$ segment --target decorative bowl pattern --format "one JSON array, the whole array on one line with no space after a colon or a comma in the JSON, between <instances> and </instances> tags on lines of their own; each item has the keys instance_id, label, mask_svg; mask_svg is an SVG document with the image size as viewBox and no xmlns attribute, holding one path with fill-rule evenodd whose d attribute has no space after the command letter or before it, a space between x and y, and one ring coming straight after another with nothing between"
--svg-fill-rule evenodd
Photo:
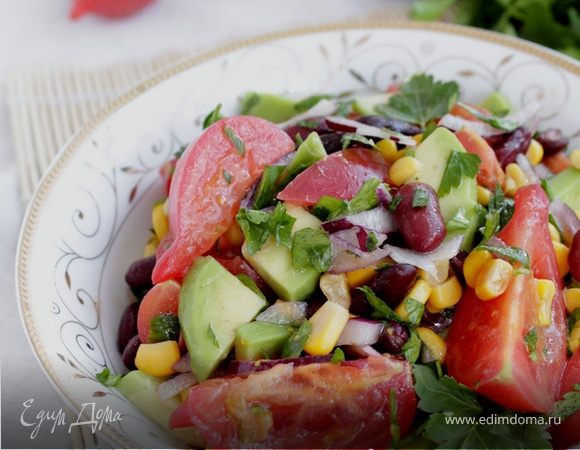
<instances>
[{"instance_id":1,"label":"decorative bowl pattern","mask_svg":"<svg viewBox=\"0 0 580 450\"><path fill-rule=\"evenodd\" d=\"M121 412L123 421L102 424L103 431L119 446L156 447L179 445L114 391L97 382L94 375L107 366L116 373L125 370L115 345L118 320L130 298L122 276L129 264L140 256L148 234L150 205L163 196L156 170L182 146L201 132L200 119L220 101L226 114L235 112L239 96L250 89L299 95L317 92L341 92L355 90L384 90L391 83L419 71L427 71L442 79L458 79L466 101L477 101L496 88L505 93L517 107L536 97L542 102L542 126L554 125L562 128L576 146L580 146L580 124L578 118L580 99L580 66L577 62L530 43L487 32L450 25L391 22L320 27L261 37L226 47L177 66L136 87L100 113L67 144L42 181L30 205L21 233L17 263L17 283L22 317L34 351L52 383L78 412L86 402L95 402L96 407Z\"/></svg>"}]
</instances>

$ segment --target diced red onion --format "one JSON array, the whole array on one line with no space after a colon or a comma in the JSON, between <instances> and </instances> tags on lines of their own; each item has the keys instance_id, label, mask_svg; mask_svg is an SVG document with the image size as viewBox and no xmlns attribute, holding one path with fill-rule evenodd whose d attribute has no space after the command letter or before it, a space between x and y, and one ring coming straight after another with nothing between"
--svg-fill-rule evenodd
<instances>
[{"instance_id":1,"label":"diced red onion","mask_svg":"<svg viewBox=\"0 0 580 450\"><path fill-rule=\"evenodd\" d=\"M571 208L559 199L555 198L550 204L549 211L556 220L563 234L564 242L570 244L575 234L580 228L580 220Z\"/></svg>"},{"instance_id":2,"label":"diced red onion","mask_svg":"<svg viewBox=\"0 0 580 450\"><path fill-rule=\"evenodd\" d=\"M527 103L518 111L508 115L503 118L505 119L514 122L520 125L524 124L535 117L537 113L540 109L541 105L539 101L534 99Z\"/></svg>"},{"instance_id":3,"label":"diced red onion","mask_svg":"<svg viewBox=\"0 0 580 450\"><path fill-rule=\"evenodd\" d=\"M535 184L540 182L534 170L532 165L528 159L524 154L521 153L516 156L516 162L520 167L527 177L530 184Z\"/></svg>"},{"instance_id":4,"label":"diced red onion","mask_svg":"<svg viewBox=\"0 0 580 450\"><path fill-rule=\"evenodd\" d=\"M196 377L190 372L186 373L182 373L176 376L161 384L157 388L157 393L161 400L165 401L177 395L182 391L198 383Z\"/></svg>"},{"instance_id":5,"label":"diced red onion","mask_svg":"<svg viewBox=\"0 0 580 450\"><path fill-rule=\"evenodd\" d=\"M334 255L331 267L329 269L329 273L343 273L362 268L372 265L386 258L389 255L390 251L382 248L376 248L374 251L362 254L362 256L358 256L347 250L340 251L335 254Z\"/></svg>"},{"instance_id":6,"label":"diced red onion","mask_svg":"<svg viewBox=\"0 0 580 450\"><path fill-rule=\"evenodd\" d=\"M493 136L506 133L505 131L497 129L483 122L479 121L469 120L462 117L446 114L439 120L438 125L449 129L453 131L459 131L464 128L468 128L483 137Z\"/></svg>"},{"instance_id":7,"label":"diced red onion","mask_svg":"<svg viewBox=\"0 0 580 450\"><path fill-rule=\"evenodd\" d=\"M350 132L356 133L367 137L371 137L383 139L390 139L398 143L409 146L416 146L417 144L413 138L397 132L364 124L354 120L338 116L326 117L326 122L329 127L337 131Z\"/></svg>"},{"instance_id":8,"label":"diced red onion","mask_svg":"<svg viewBox=\"0 0 580 450\"><path fill-rule=\"evenodd\" d=\"M459 235L443 242L435 251L428 253L421 253L411 250L393 246L385 245L384 248L390 252L389 256L396 262L410 264L424 270L435 279L437 279L437 271L434 263L440 261L449 260L459 253L460 248L463 237Z\"/></svg>"},{"instance_id":9,"label":"diced red onion","mask_svg":"<svg viewBox=\"0 0 580 450\"><path fill-rule=\"evenodd\" d=\"M268 370L277 365L284 364L290 364L295 367L311 364L321 364L330 362L332 355L314 356L307 355L302 357L268 360L261 360L257 361L249 360L234 360L230 362L227 368L227 374L242 375L261 371Z\"/></svg>"},{"instance_id":10,"label":"diced red onion","mask_svg":"<svg viewBox=\"0 0 580 450\"><path fill-rule=\"evenodd\" d=\"M389 206L392 200L392 195L384 184L380 184L376 192L377 198L381 206L385 207Z\"/></svg>"},{"instance_id":11,"label":"diced red onion","mask_svg":"<svg viewBox=\"0 0 580 450\"><path fill-rule=\"evenodd\" d=\"M286 121L281 123L276 124L280 127L283 128L294 125L304 120L310 119L315 117L328 116L332 114L336 111L337 107L336 103L334 101L327 99L322 99L312 107L306 111L293 117Z\"/></svg>"},{"instance_id":12,"label":"diced red onion","mask_svg":"<svg viewBox=\"0 0 580 450\"><path fill-rule=\"evenodd\" d=\"M352 252L359 256L364 256L364 253L368 253L366 246L366 240L368 236L368 232L364 228L357 226L353 226L352 228L340 230L330 235L331 244L333 245L333 253L337 253L342 250L347 250ZM387 238L386 233L375 232L373 231L377 239L376 245L379 246L383 244Z\"/></svg>"},{"instance_id":13,"label":"diced red onion","mask_svg":"<svg viewBox=\"0 0 580 450\"><path fill-rule=\"evenodd\" d=\"M370 356L383 356L379 352L375 350L372 346L368 345L364 346L359 346L351 345L349 346L344 346L343 348L345 352L350 356L356 358L366 358Z\"/></svg>"},{"instance_id":14,"label":"diced red onion","mask_svg":"<svg viewBox=\"0 0 580 450\"><path fill-rule=\"evenodd\" d=\"M553 174L544 163L539 163L533 167L536 174L540 179L549 177L553 175Z\"/></svg>"},{"instance_id":15,"label":"diced red onion","mask_svg":"<svg viewBox=\"0 0 580 450\"><path fill-rule=\"evenodd\" d=\"M322 225L324 229L330 232L333 230L341 230L350 228L354 226L358 226L377 233L389 233L398 229L393 215L388 210L382 206L379 207L332 221L326 222Z\"/></svg>"},{"instance_id":16,"label":"diced red onion","mask_svg":"<svg viewBox=\"0 0 580 450\"><path fill-rule=\"evenodd\" d=\"M182 373L190 372L191 370L190 357L189 353L187 353L181 357L173 366L173 370L177 372Z\"/></svg>"},{"instance_id":17,"label":"diced red onion","mask_svg":"<svg viewBox=\"0 0 580 450\"><path fill-rule=\"evenodd\" d=\"M337 346L346 345L350 345L363 346L375 344L378 340L381 332L384 326L382 322L360 318L353 318L348 321L339 338L336 344Z\"/></svg>"},{"instance_id":18,"label":"diced red onion","mask_svg":"<svg viewBox=\"0 0 580 450\"><path fill-rule=\"evenodd\" d=\"M277 324L282 325L300 325L305 320L307 312L308 306L306 302L296 302L278 301L259 314L256 318L257 321Z\"/></svg>"}]
</instances>

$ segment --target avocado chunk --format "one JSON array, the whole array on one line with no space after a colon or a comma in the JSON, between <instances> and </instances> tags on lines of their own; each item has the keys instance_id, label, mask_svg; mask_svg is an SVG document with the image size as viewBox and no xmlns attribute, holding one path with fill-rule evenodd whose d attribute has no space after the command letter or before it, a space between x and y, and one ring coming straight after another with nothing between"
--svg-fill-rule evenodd
<instances>
[{"instance_id":1,"label":"avocado chunk","mask_svg":"<svg viewBox=\"0 0 580 450\"><path fill-rule=\"evenodd\" d=\"M489 111L494 115L502 117L510 113L512 108L511 104L509 100L505 95L498 91L495 91L490 94L484 100L480 105L485 108Z\"/></svg>"},{"instance_id":2,"label":"avocado chunk","mask_svg":"<svg viewBox=\"0 0 580 450\"><path fill-rule=\"evenodd\" d=\"M123 376L116 387L119 392L145 415L164 429L169 431L174 434L180 439L194 447L204 447L203 443L203 439L199 436L194 428L185 428L174 430L170 430L169 425L169 420L172 413L179 406L180 401L177 396L164 401L157 395L157 387L166 380L154 377L138 370L134 370Z\"/></svg>"},{"instance_id":3,"label":"avocado chunk","mask_svg":"<svg viewBox=\"0 0 580 450\"><path fill-rule=\"evenodd\" d=\"M279 357L282 347L289 337L294 333L293 327L257 321L242 325L236 330L235 351L236 360L257 360L266 358L271 359Z\"/></svg>"},{"instance_id":4,"label":"avocado chunk","mask_svg":"<svg viewBox=\"0 0 580 450\"><path fill-rule=\"evenodd\" d=\"M311 132L298 149L296 153L288 165L284 169L279 178L280 189L281 188L285 187L288 182L298 174L318 161L323 159L328 155L319 136L316 132Z\"/></svg>"},{"instance_id":5,"label":"avocado chunk","mask_svg":"<svg viewBox=\"0 0 580 450\"><path fill-rule=\"evenodd\" d=\"M352 105L354 112L364 116L377 114L375 107L381 104L387 103L391 95L392 94L376 94L374 95L362 96L355 99Z\"/></svg>"},{"instance_id":6,"label":"avocado chunk","mask_svg":"<svg viewBox=\"0 0 580 450\"><path fill-rule=\"evenodd\" d=\"M274 240L270 238L255 255L250 255L245 243L242 247L242 254L254 269L282 299L290 301L302 300L311 294L316 288L320 274L314 267L301 270L293 268L291 250L284 246L277 246ZM286 203L287 213L296 219L292 231L294 233L299 230L310 227L316 229L320 228L320 221L301 207Z\"/></svg>"},{"instance_id":7,"label":"avocado chunk","mask_svg":"<svg viewBox=\"0 0 580 450\"><path fill-rule=\"evenodd\" d=\"M288 98L281 96L272 94L264 93L249 92L242 98L242 108L241 113L245 115L250 115L260 117L276 123L285 121L297 114L294 106L295 102Z\"/></svg>"},{"instance_id":8,"label":"avocado chunk","mask_svg":"<svg viewBox=\"0 0 580 450\"><path fill-rule=\"evenodd\" d=\"M571 208L576 211L580 210L580 170L573 167L569 167L552 178L550 182L554 196L556 197L566 204Z\"/></svg>"},{"instance_id":9,"label":"avocado chunk","mask_svg":"<svg viewBox=\"0 0 580 450\"><path fill-rule=\"evenodd\" d=\"M254 319L267 302L244 284L227 270L212 257L198 257L185 277L180 293L178 313L182 331L191 359L192 372L200 382L207 379L218 365L227 355L233 347L236 329L241 325Z\"/></svg>"},{"instance_id":10,"label":"avocado chunk","mask_svg":"<svg viewBox=\"0 0 580 450\"><path fill-rule=\"evenodd\" d=\"M422 182L428 184L437 192L441 183L448 159L452 151L467 152L452 132L441 127L433 131L415 150L415 156L422 164L422 169L418 176L410 180ZM447 238L461 234L464 238L461 246L464 250L470 248L478 225L478 216L476 211L477 199L477 185L476 180L463 176L460 185L452 190L445 196L439 199L441 212L446 223L462 208L469 224L465 230L460 230L447 233Z\"/></svg>"}]
</instances>

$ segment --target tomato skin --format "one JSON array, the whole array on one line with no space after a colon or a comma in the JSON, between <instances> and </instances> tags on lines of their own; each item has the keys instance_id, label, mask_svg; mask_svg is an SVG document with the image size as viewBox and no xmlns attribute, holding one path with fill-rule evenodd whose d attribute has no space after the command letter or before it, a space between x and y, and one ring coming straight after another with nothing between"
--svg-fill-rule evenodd
<instances>
[{"instance_id":1,"label":"tomato skin","mask_svg":"<svg viewBox=\"0 0 580 450\"><path fill-rule=\"evenodd\" d=\"M479 119L471 113L464 108L458 104L454 104L450 111L450 114L463 118L467 120L475 121L479 121ZM475 109L481 113L486 116L491 116L490 112L485 108L481 106L465 103L470 107Z\"/></svg>"},{"instance_id":2,"label":"tomato skin","mask_svg":"<svg viewBox=\"0 0 580 450\"><path fill-rule=\"evenodd\" d=\"M380 356L338 364L324 363L293 367L289 364L280 364L268 370L251 374L245 377L214 378L190 389L187 400L175 410L171 417L170 426L175 428L194 425L211 448L238 448L249 443L267 448L387 448L390 442L390 409L389 394L392 388L396 393L397 417L402 436L407 432L412 422L417 402L414 391L410 365L405 361ZM264 414L262 420L252 414L251 405L259 405Z\"/></svg>"},{"instance_id":3,"label":"tomato skin","mask_svg":"<svg viewBox=\"0 0 580 450\"><path fill-rule=\"evenodd\" d=\"M569 448L575 446L580 446L580 411L578 411L569 417L559 425L551 427L550 431L554 448ZM568 361L565 369L560 388L560 399L566 393L573 390L574 384L580 384L580 350L577 350Z\"/></svg>"},{"instance_id":4,"label":"tomato skin","mask_svg":"<svg viewBox=\"0 0 580 450\"><path fill-rule=\"evenodd\" d=\"M562 151L559 152L552 155L545 156L541 162L549 168L555 175L567 169L572 165L570 160L568 156Z\"/></svg>"},{"instance_id":5,"label":"tomato skin","mask_svg":"<svg viewBox=\"0 0 580 450\"><path fill-rule=\"evenodd\" d=\"M69 14L70 19L75 20L88 13L92 13L109 18L122 18L134 14L149 5L154 0L75 0Z\"/></svg>"},{"instance_id":6,"label":"tomato skin","mask_svg":"<svg viewBox=\"0 0 580 450\"><path fill-rule=\"evenodd\" d=\"M178 161L172 180L169 196L169 213L170 233L158 248L156 265L152 277L154 283L172 279L179 281L183 278L195 258L207 252L215 242L233 223L241 201L267 165L272 164L294 149L294 142L286 133L274 124L261 118L246 116L237 116L220 120L205 130L196 142L189 146ZM244 142L243 152L236 148L224 130L227 126Z\"/></svg>"},{"instance_id":7,"label":"tomato skin","mask_svg":"<svg viewBox=\"0 0 580 450\"><path fill-rule=\"evenodd\" d=\"M140 339L142 343L148 343L148 338L150 330L150 324L152 319L159 314L172 314L177 315L178 311L180 284L172 280L155 285L145 296L140 305L137 320L137 326Z\"/></svg>"},{"instance_id":8,"label":"tomato skin","mask_svg":"<svg viewBox=\"0 0 580 450\"><path fill-rule=\"evenodd\" d=\"M458 139L468 152L478 155L481 161L477 178L478 183L490 189L495 189L497 185L502 186L505 178L505 174L500 165L493 149L483 138L473 131L469 129L464 129L455 133Z\"/></svg>"},{"instance_id":9,"label":"tomato skin","mask_svg":"<svg viewBox=\"0 0 580 450\"><path fill-rule=\"evenodd\" d=\"M548 230L548 212L549 202L541 187L532 185L520 189L515 198L515 212L510 221L498 236L507 245L524 248L530 256L532 273L519 275L513 278L507 291L498 298L488 301L480 301L471 288L466 288L457 308L448 338L447 364L449 373L462 383L506 407L520 411L546 413L551 410L558 393L558 389L566 358L566 331L565 314L557 265ZM538 302L534 278L551 279L556 286L556 293L552 306L552 321L549 327L538 326ZM524 342L524 337L533 327L537 332L537 362L531 360Z\"/></svg>"},{"instance_id":10,"label":"tomato skin","mask_svg":"<svg viewBox=\"0 0 580 450\"><path fill-rule=\"evenodd\" d=\"M347 200L351 200L367 179L375 177L384 180L388 173L389 166L381 155L376 151L360 148L350 148L330 155L324 159L311 166L300 174L278 194L278 199L302 206L311 206L317 203L322 196L331 196Z\"/></svg>"}]
</instances>

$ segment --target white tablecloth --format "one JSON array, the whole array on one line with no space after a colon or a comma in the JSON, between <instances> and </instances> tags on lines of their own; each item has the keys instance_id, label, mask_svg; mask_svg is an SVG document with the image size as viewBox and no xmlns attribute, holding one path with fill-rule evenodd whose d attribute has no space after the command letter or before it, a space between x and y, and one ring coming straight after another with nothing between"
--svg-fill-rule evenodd
<instances>
[{"instance_id":1,"label":"white tablecloth","mask_svg":"<svg viewBox=\"0 0 580 450\"><path fill-rule=\"evenodd\" d=\"M383 18L389 6L400 6L405 0L268 0L158 0L142 13L121 21L108 21L90 15L77 22L70 22L67 17L71 0L0 0L0 87L3 91L7 72L29 66L63 65L97 66L131 59L148 58L170 50L202 51L224 43L259 34L301 26L370 17L379 9ZM33 427L25 427L20 423L24 401L34 399L30 412L59 410L63 404L45 377L35 359L24 334L17 308L14 283L14 258L18 232L25 205L19 198L16 164L11 142L6 104L2 102L0 109L0 191L2 198L0 229L0 285L3 293L0 314L1 343L2 439L1 447L48 448L70 447L71 441L65 427L57 427L52 435L49 425L41 425L39 435L32 441L29 437Z\"/></svg>"}]
</instances>

